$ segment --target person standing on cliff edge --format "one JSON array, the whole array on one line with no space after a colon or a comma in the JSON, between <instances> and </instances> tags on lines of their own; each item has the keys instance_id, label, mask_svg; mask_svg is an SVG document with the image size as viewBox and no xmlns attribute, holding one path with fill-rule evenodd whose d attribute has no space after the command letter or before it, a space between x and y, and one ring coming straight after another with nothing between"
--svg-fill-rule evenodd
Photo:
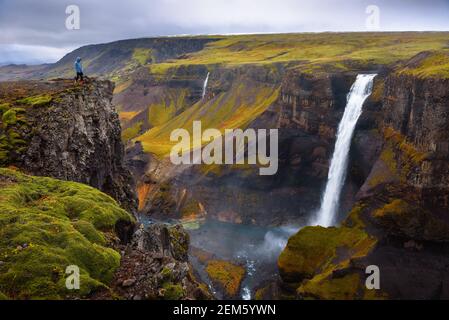
<instances>
[{"instance_id":1,"label":"person standing on cliff edge","mask_svg":"<svg viewBox=\"0 0 449 320\"><path fill-rule=\"evenodd\" d=\"M82 84L84 79L83 76L83 70L81 62L81 58L79 57L77 57L75 62L74 65L76 73L76 75L75 84L80 78L80 83Z\"/></svg>"}]
</instances>

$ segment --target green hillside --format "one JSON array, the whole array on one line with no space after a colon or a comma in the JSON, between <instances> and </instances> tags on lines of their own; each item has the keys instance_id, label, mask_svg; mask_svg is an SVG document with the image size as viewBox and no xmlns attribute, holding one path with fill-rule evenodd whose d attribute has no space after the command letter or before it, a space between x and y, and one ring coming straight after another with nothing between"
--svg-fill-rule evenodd
<instances>
[{"instance_id":1,"label":"green hillside","mask_svg":"<svg viewBox=\"0 0 449 320\"><path fill-rule=\"evenodd\" d=\"M351 69L351 66L368 67L375 64L390 64L401 60L410 58L420 52L428 50L448 49L449 33L421 33L406 32L402 33L330 33L255 35L225 36L221 40L208 43L203 50L189 54L179 59L174 59L151 65L150 69L153 74L164 74L167 69L184 65L206 65L223 64L231 66L245 64L294 63L292 67L297 67L303 70L312 72L326 67L344 70Z\"/></svg>"}]
</instances>

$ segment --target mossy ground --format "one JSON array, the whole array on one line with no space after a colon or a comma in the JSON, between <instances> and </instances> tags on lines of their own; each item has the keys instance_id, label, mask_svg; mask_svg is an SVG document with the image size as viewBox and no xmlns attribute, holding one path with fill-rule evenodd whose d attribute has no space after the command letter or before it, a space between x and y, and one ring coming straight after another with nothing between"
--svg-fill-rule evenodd
<instances>
[{"instance_id":1,"label":"mossy ground","mask_svg":"<svg viewBox=\"0 0 449 320\"><path fill-rule=\"evenodd\" d=\"M112 198L93 188L81 184L42 177L31 177L10 169L0 168L0 260L4 261L0 266L0 291L9 298L20 299L58 299L70 297L86 297L97 289L107 286L120 262L120 254L108 246L115 239L114 226L119 219L128 220L133 219L126 211L122 210ZM78 265L81 274L80 290L67 290L65 286L65 270L68 265Z\"/></svg>"},{"instance_id":2,"label":"mossy ground","mask_svg":"<svg viewBox=\"0 0 449 320\"><path fill-rule=\"evenodd\" d=\"M130 140L138 136L141 130L143 123L144 122L140 121L133 124L133 125L122 131L122 135L121 136L123 141L125 142Z\"/></svg>"},{"instance_id":3,"label":"mossy ground","mask_svg":"<svg viewBox=\"0 0 449 320\"><path fill-rule=\"evenodd\" d=\"M16 101L17 103L22 104L33 106L43 106L49 104L52 100L53 99L51 95L47 94L41 94L43 95L38 95L24 98Z\"/></svg>"},{"instance_id":4,"label":"mossy ground","mask_svg":"<svg viewBox=\"0 0 449 320\"><path fill-rule=\"evenodd\" d=\"M449 50L438 50L436 51L432 51L424 58L419 61L413 65L408 65L404 67L398 69L396 72L400 74L405 74L410 75L421 78L427 78L431 77L434 78L449 79Z\"/></svg>"}]
</instances>

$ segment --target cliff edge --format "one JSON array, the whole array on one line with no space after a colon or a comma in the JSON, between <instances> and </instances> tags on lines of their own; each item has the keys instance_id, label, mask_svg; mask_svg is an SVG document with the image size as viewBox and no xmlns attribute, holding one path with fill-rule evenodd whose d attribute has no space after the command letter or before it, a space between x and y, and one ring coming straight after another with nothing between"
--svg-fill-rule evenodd
<instances>
[{"instance_id":1,"label":"cliff edge","mask_svg":"<svg viewBox=\"0 0 449 320\"><path fill-rule=\"evenodd\" d=\"M121 127L115 108L111 102L114 86L110 81L91 80L82 85L74 85L73 80L58 80L44 82L34 81L0 82L0 165L5 166L12 165L32 175L45 176L87 184L108 194L118 201L125 209L134 212L136 206L132 178L123 163L124 149L121 140Z\"/></svg>"}]
</instances>

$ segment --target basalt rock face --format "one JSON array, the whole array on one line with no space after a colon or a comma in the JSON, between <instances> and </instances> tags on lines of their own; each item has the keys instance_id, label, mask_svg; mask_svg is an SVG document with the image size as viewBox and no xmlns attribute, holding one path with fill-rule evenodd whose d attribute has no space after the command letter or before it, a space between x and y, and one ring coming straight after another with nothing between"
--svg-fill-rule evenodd
<instances>
[{"instance_id":1,"label":"basalt rock face","mask_svg":"<svg viewBox=\"0 0 449 320\"><path fill-rule=\"evenodd\" d=\"M410 156L421 157L421 161L415 170L411 170L405 178L407 183L418 190L420 194L420 201L426 206L447 211L449 207L449 131L448 127L449 119L448 108L449 94L448 90L449 80L427 78L419 79L409 76L390 76L386 82L385 102L383 106L384 117L383 122L384 127L390 127L403 137L414 147L416 154Z\"/></svg>"},{"instance_id":2,"label":"basalt rock face","mask_svg":"<svg viewBox=\"0 0 449 320\"><path fill-rule=\"evenodd\" d=\"M112 103L113 84L108 81L89 81L82 85L73 85L72 81L59 80L50 82L2 83L6 90L3 94L9 109L16 113L16 121L4 127L6 134L20 137L21 147L8 151L8 158L6 164L14 165L33 175L46 176L88 184L110 195L132 213L135 209L135 198L131 175L124 165L124 150L121 140L121 128L118 116ZM10 134L13 129L16 135ZM22 97L24 91L27 97Z\"/></svg>"},{"instance_id":3,"label":"basalt rock face","mask_svg":"<svg viewBox=\"0 0 449 320\"><path fill-rule=\"evenodd\" d=\"M447 272L449 264L449 223L447 206L448 148L449 121L447 88L449 84L447 79L414 76L396 72L388 75L377 83L381 93L372 92L376 96L369 101L373 127L356 133L352 157L360 159L365 167L357 177L365 179L356 196L357 202L339 228L306 227L290 239L278 262L284 289L301 298L334 299L449 299L449 280ZM366 267L376 265L380 272L380 290L370 290L365 287Z\"/></svg>"}]
</instances>

